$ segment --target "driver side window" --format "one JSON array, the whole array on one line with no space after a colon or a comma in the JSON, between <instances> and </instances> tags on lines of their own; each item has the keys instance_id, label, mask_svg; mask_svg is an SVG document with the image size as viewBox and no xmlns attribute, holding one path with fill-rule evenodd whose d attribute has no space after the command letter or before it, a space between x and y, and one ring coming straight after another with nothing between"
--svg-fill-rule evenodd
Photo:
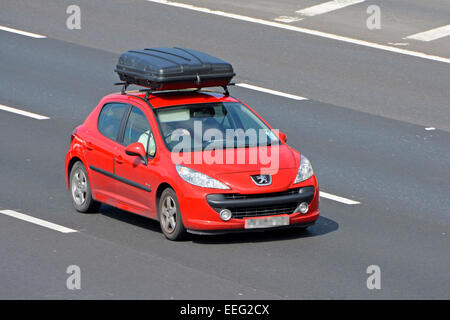
<instances>
[{"instance_id":1,"label":"driver side window","mask_svg":"<svg viewBox=\"0 0 450 320\"><path fill-rule=\"evenodd\" d=\"M138 108L133 106L129 116L127 122L125 129L123 140L123 144L127 146L132 143L139 142L143 144L146 151L149 156L152 157L156 154L156 147L155 140L148 121L144 113Z\"/></svg>"}]
</instances>

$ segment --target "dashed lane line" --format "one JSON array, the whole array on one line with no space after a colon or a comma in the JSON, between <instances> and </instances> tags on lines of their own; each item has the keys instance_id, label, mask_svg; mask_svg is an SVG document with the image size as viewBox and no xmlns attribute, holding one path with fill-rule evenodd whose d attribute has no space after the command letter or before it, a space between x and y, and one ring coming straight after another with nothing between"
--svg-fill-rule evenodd
<instances>
[{"instance_id":1,"label":"dashed lane line","mask_svg":"<svg viewBox=\"0 0 450 320\"><path fill-rule=\"evenodd\" d=\"M41 115L27 111L22 110L10 107L4 105L0 105L0 110L1 110L17 114L28 117L33 118L39 120L43 120L50 119L49 117Z\"/></svg>"},{"instance_id":2,"label":"dashed lane line","mask_svg":"<svg viewBox=\"0 0 450 320\"><path fill-rule=\"evenodd\" d=\"M0 30L9 32L26 36L33 38L41 39L43 38L47 38L46 36L38 34L25 31L8 27L4 26L0 26Z\"/></svg>"},{"instance_id":3,"label":"dashed lane line","mask_svg":"<svg viewBox=\"0 0 450 320\"><path fill-rule=\"evenodd\" d=\"M77 232L77 231L60 225L37 218L28 215L12 210L0 210L0 214L6 215L11 217L25 221L50 229L63 233L67 234L68 233L73 233Z\"/></svg>"}]
</instances>

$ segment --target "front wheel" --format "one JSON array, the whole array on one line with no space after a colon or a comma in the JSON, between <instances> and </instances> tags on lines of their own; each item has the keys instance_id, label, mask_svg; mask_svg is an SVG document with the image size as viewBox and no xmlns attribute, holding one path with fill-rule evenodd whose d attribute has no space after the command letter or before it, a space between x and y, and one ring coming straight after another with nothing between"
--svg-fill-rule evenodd
<instances>
[{"instance_id":1,"label":"front wheel","mask_svg":"<svg viewBox=\"0 0 450 320\"><path fill-rule=\"evenodd\" d=\"M182 221L180 209L175 191L170 188L166 188L163 192L160 198L159 203L159 218L162 231L167 239L175 241L183 239L186 235L186 230L184 226Z\"/></svg>"}]
</instances>

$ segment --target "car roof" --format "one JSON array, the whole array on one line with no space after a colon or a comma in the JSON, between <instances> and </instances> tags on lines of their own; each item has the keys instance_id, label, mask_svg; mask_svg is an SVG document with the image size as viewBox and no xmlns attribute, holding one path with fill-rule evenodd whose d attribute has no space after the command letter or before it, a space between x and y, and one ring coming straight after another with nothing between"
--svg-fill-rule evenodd
<instances>
[{"instance_id":1,"label":"car roof","mask_svg":"<svg viewBox=\"0 0 450 320\"><path fill-rule=\"evenodd\" d=\"M148 100L154 108L158 108L181 105L203 103L226 102L238 102L238 100L230 96L221 93L202 90L203 91L179 91L155 92L148 95ZM146 96L146 92L132 91L127 91L125 96L120 93L115 93L105 96L105 99L110 101L127 97L130 101L142 101Z\"/></svg>"}]
</instances>

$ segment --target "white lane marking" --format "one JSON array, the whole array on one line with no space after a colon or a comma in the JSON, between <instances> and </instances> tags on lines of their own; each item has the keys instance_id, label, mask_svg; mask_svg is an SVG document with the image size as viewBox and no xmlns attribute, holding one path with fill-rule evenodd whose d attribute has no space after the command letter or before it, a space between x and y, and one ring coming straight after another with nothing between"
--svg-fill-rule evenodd
<instances>
[{"instance_id":1,"label":"white lane marking","mask_svg":"<svg viewBox=\"0 0 450 320\"><path fill-rule=\"evenodd\" d=\"M197 7L192 5L164 0L146 0L144 1L155 3L206 13L215 15L264 25L311 35L344 42L391 52L415 57L435 61L442 62L450 64L450 58L446 58L409 50L379 44L375 43L332 34L324 32L308 29L271 21L230 13L208 9L209 8Z\"/></svg>"},{"instance_id":2,"label":"white lane marking","mask_svg":"<svg viewBox=\"0 0 450 320\"><path fill-rule=\"evenodd\" d=\"M445 25L447 26L444 26L433 29L423 32L411 35L403 39L412 39L426 42L431 41L445 37L450 35L450 25Z\"/></svg>"},{"instance_id":3,"label":"white lane marking","mask_svg":"<svg viewBox=\"0 0 450 320\"><path fill-rule=\"evenodd\" d=\"M392 45L401 46L408 46L409 44L410 43L395 42L389 42L388 44Z\"/></svg>"},{"instance_id":4,"label":"white lane marking","mask_svg":"<svg viewBox=\"0 0 450 320\"><path fill-rule=\"evenodd\" d=\"M39 34L28 32L12 28L11 28L4 26L0 26L0 30L1 30L18 34L34 38L46 38L48 37Z\"/></svg>"},{"instance_id":5,"label":"white lane marking","mask_svg":"<svg viewBox=\"0 0 450 320\"><path fill-rule=\"evenodd\" d=\"M301 18L293 16L281 16L277 17L273 20L285 23L290 23L300 21L304 19L302 18Z\"/></svg>"},{"instance_id":6,"label":"white lane marking","mask_svg":"<svg viewBox=\"0 0 450 320\"><path fill-rule=\"evenodd\" d=\"M296 95L285 93L278 91L270 89L268 89L244 83L238 83L234 85L241 87L266 93L270 94L284 97L296 100L308 100L307 98Z\"/></svg>"},{"instance_id":7,"label":"white lane marking","mask_svg":"<svg viewBox=\"0 0 450 320\"><path fill-rule=\"evenodd\" d=\"M72 229L61 226L47 221L23 214L19 212L11 210L0 210L0 213L5 215L19 219L25 221L38 225L63 233L73 233L78 231Z\"/></svg>"},{"instance_id":8,"label":"white lane marking","mask_svg":"<svg viewBox=\"0 0 450 320\"><path fill-rule=\"evenodd\" d=\"M36 119L41 120L51 119L49 117L40 115L38 114L14 108L3 105L0 105L0 110L2 110L18 114Z\"/></svg>"},{"instance_id":9,"label":"white lane marking","mask_svg":"<svg viewBox=\"0 0 450 320\"><path fill-rule=\"evenodd\" d=\"M321 191L319 193L320 197L335 201L349 205L361 204L360 203L360 202L345 198L331 194Z\"/></svg>"},{"instance_id":10,"label":"white lane marking","mask_svg":"<svg viewBox=\"0 0 450 320\"><path fill-rule=\"evenodd\" d=\"M305 16L314 16L326 13L340 9L352 5L360 3L365 2L365 0L332 0L334 1L329 1L324 3L296 11L298 13Z\"/></svg>"}]
</instances>

